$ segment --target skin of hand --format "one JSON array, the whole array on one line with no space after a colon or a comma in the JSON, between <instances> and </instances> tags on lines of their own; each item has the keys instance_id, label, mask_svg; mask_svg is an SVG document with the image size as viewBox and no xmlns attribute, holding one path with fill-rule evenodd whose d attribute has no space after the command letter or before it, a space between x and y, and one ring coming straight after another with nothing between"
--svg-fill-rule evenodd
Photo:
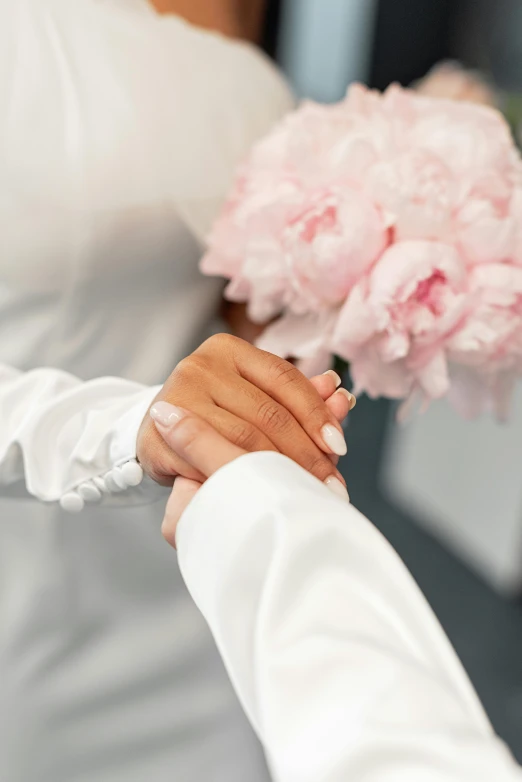
<instances>
[{"instance_id":1,"label":"skin of hand","mask_svg":"<svg viewBox=\"0 0 522 782\"><path fill-rule=\"evenodd\" d=\"M223 299L221 310L221 316L229 328L232 334L251 343L255 343L256 339L261 335L268 324L266 323L260 324L252 322L248 316L247 309L247 305L243 303L230 302Z\"/></svg>"},{"instance_id":2,"label":"skin of hand","mask_svg":"<svg viewBox=\"0 0 522 782\"><path fill-rule=\"evenodd\" d=\"M442 62L433 67L426 76L414 85L417 92L429 97L442 98L476 103L497 108L498 98L492 85L478 73L465 68L458 63L451 62Z\"/></svg>"},{"instance_id":3,"label":"skin of hand","mask_svg":"<svg viewBox=\"0 0 522 782\"><path fill-rule=\"evenodd\" d=\"M183 409L172 407L170 422L166 427L161 421L156 422L157 429L169 447L206 478L231 461L246 453L246 451L230 442L203 420ZM175 482L173 490L168 501L162 526L162 534L171 546L176 547L176 532L178 523L183 513L201 486L201 482L179 477ZM346 414L346 406L341 400L347 401L347 396L335 391L337 384L335 373L328 373L312 380L331 409L336 410L340 421ZM349 497L345 489L339 482L332 482L328 487L348 501Z\"/></svg>"},{"instance_id":4,"label":"skin of hand","mask_svg":"<svg viewBox=\"0 0 522 782\"><path fill-rule=\"evenodd\" d=\"M192 354L178 364L154 401L151 412L156 421L168 425L169 412L164 403L182 408L202 418L228 440L245 451L272 450L285 454L322 481L336 479L344 484L344 480L336 468L336 457L346 453L346 445L339 417L343 418L355 403L354 397L342 388L335 395L335 400L328 404L323 400L332 394L340 381L333 372L312 383L289 362L259 349L236 337L220 334L210 338ZM137 457L145 472L161 485L171 485L177 475L203 482L204 475L171 450L160 435L149 414L144 417L138 436Z\"/></svg>"},{"instance_id":5,"label":"skin of hand","mask_svg":"<svg viewBox=\"0 0 522 782\"><path fill-rule=\"evenodd\" d=\"M174 14L183 18L194 25L215 31L227 36L257 42L260 38L266 7L266 0L149 0L155 9L161 14Z\"/></svg>"}]
</instances>

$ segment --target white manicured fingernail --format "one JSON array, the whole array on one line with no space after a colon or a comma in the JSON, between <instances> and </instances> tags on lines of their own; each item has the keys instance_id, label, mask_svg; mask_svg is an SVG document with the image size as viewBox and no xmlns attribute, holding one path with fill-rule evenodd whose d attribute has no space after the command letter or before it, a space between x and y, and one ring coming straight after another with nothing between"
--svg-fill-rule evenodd
<instances>
[{"instance_id":1,"label":"white manicured fingernail","mask_svg":"<svg viewBox=\"0 0 522 782\"><path fill-rule=\"evenodd\" d=\"M329 376L331 376L334 380L336 385L334 386L338 389L342 382L342 381L341 377L333 370L329 370L325 372L322 374Z\"/></svg>"},{"instance_id":2,"label":"white manicured fingernail","mask_svg":"<svg viewBox=\"0 0 522 782\"><path fill-rule=\"evenodd\" d=\"M167 428L172 426L179 422L187 414L182 410L164 401L161 401L154 403L150 410L150 414L153 420L159 425Z\"/></svg>"},{"instance_id":3,"label":"white manicured fingernail","mask_svg":"<svg viewBox=\"0 0 522 782\"><path fill-rule=\"evenodd\" d=\"M357 400L355 396L347 390L343 388L339 388L337 392L335 393L343 394L348 400L350 405L349 410L351 411L355 406L357 402Z\"/></svg>"},{"instance_id":4,"label":"white manicured fingernail","mask_svg":"<svg viewBox=\"0 0 522 782\"><path fill-rule=\"evenodd\" d=\"M324 482L325 484L333 493L349 502L350 500L348 492L346 488L338 478L334 476L329 476Z\"/></svg>"},{"instance_id":5,"label":"white manicured fingernail","mask_svg":"<svg viewBox=\"0 0 522 782\"><path fill-rule=\"evenodd\" d=\"M338 429L332 425L326 424L321 428L321 433L324 443L331 452L339 456L344 456L347 452L347 446L344 437Z\"/></svg>"}]
</instances>

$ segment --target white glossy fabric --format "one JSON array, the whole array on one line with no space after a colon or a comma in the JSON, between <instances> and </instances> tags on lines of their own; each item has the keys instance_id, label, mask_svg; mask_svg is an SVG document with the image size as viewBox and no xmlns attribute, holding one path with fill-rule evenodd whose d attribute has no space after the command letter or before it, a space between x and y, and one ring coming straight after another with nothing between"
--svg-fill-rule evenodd
<instances>
[{"instance_id":1,"label":"white glossy fabric","mask_svg":"<svg viewBox=\"0 0 522 782\"><path fill-rule=\"evenodd\" d=\"M207 619L240 698L266 748L275 782L520 782L522 773L491 727L454 651L417 587L395 552L370 522L292 462L278 454L262 453L245 456L222 469L204 485L185 513L178 528L178 554L182 573L194 598Z\"/></svg>"},{"instance_id":2,"label":"white glossy fabric","mask_svg":"<svg viewBox=\"0 0 522 782\"><path fill-rule=\"evenodd\" d=\"M251 48L194 29L174 18L158 18L145 3L83 0L0 0L0 493L0 780L7 782L120 782L167 781L259 782L267 777L259 748L236 700L205 624L185 590L171 553L159 534L163 505L139 491L120 494L73 517L61 511L57 501L64 492L134 456L136 428L153 394L179 360L203 338L220 296L220 285L199 275L200 241L225 194L235 166L250 145L291 105L288 91L272 66ZM136 507L118 509L132 497Z\"/></svg>"}]
</instances>

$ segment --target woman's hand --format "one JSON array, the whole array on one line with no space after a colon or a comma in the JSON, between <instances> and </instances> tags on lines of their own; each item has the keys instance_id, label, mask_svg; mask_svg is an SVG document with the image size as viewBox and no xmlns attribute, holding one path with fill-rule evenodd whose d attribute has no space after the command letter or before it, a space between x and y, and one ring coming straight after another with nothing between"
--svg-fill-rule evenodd
<instances>
[{"instance_id":1,"label":"woman's hand","mask_svg":"<svg viewBox=\"0 0 522 782\"><path fill-rule=\"evenodd\" d=\"M245 455L246 451L231 443L208 424L187 411L176 407L171 407L170 424L155 423L159 432L170 448L207 478L214 474L217 470L240 456ZM170 545L176 548L176 532L178 523L183 513L201 487L201 482L179 477L175 481L173 490L168 501L162 526L162 534ZM343 498L349 500L346 489L335 477L327 483L328 488ZM334 392L327 401L328 405L338 411L339 416L343 415L345 408L339 402L343 395ZM321 376L313 380L325 394L329 383L335 385L335 375L329 377Z\"/></svg>"},{"instance_id":2,"label":"woman's hand","mask_svg":"<svg viewBox=\"0 0 522 782\"><path fill-rule=\"evenodd\" d=\"M169 425L170 410L163 403L175 405L199 416L232 443L246 451L273 450L287 455L322 481L336 479L344 484L344 480L335 467L336 457L347 452L339 419L344 418L355 402L355 398L342 389L335 393L337 383L334 373L327 374L313 384L288 362L258 349L239 339L228 335L218 335L209 339L196 351L177 366L157 397L150 411L157 423ZM161 485L172 485L174 477L178 475L202 482L206 477L170 449L159 434L149 415L144 418L138 437L137 456L145 472ZM324 400L335 394L328 404Z\"/></svg>"}]
</instances>

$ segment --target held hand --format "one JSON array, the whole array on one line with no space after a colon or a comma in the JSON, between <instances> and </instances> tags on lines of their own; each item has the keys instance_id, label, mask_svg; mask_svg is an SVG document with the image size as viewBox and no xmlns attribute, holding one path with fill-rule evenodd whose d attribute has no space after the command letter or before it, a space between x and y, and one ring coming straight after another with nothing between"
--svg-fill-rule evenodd
<instances>
[{"instance_id":1,"label":"held hand","mask_svg":"<svg viewBox=\"0 0 522 782\"><path fill-rule=\"evenodd\" d=\"M228 463L245 454L245 450L231 443L208 424L187 411L178 407L170 406L169 424L165 425L160 421L156 422L157 430L171 449L200 472L206 478ZM175 547L177 525L184 511L202 485L199 481L178 477L175 482L173 490L168 501L162 527L162 533L169 544ZM344 499L349 500L345 487L335 477L326 483L330 489ZM340 416L345 412L338 402L342 395L333 393L326 404L337 409ZM332 377L322 376L313 380L325 391L329 382L336 384Z\"/></svg>"},{"instance_id":2,"label":"held hand","mask_svg":"<svg viewBox=\"0 0 522 782\"><path fill-rule=\"evenodd\" d=\"M344 390L339 391L328 406L321 395L329 396L335 389L336 383L331 374L316 382L318 389L288 362L254 347L240 339L226 335L219 335L209 339L194 353L178 365L159 394L151 410L156 421L168 423L169 412L164 403L175 405L199 416L229 441L246 451L273 450L285 454L324 482L335 477L344 484L343 478L334 466L335 457L347 452L344 437L336 416L338 411L345 416L356 400ZM144 419L138 437L137 456L146 473L162 485L172 485L175 475L201 481L205 478L200 471L170 449L159 434L148 414ZM330 408L333 403L338 408L332 412Z\"/></svg>"}]
</instances>

